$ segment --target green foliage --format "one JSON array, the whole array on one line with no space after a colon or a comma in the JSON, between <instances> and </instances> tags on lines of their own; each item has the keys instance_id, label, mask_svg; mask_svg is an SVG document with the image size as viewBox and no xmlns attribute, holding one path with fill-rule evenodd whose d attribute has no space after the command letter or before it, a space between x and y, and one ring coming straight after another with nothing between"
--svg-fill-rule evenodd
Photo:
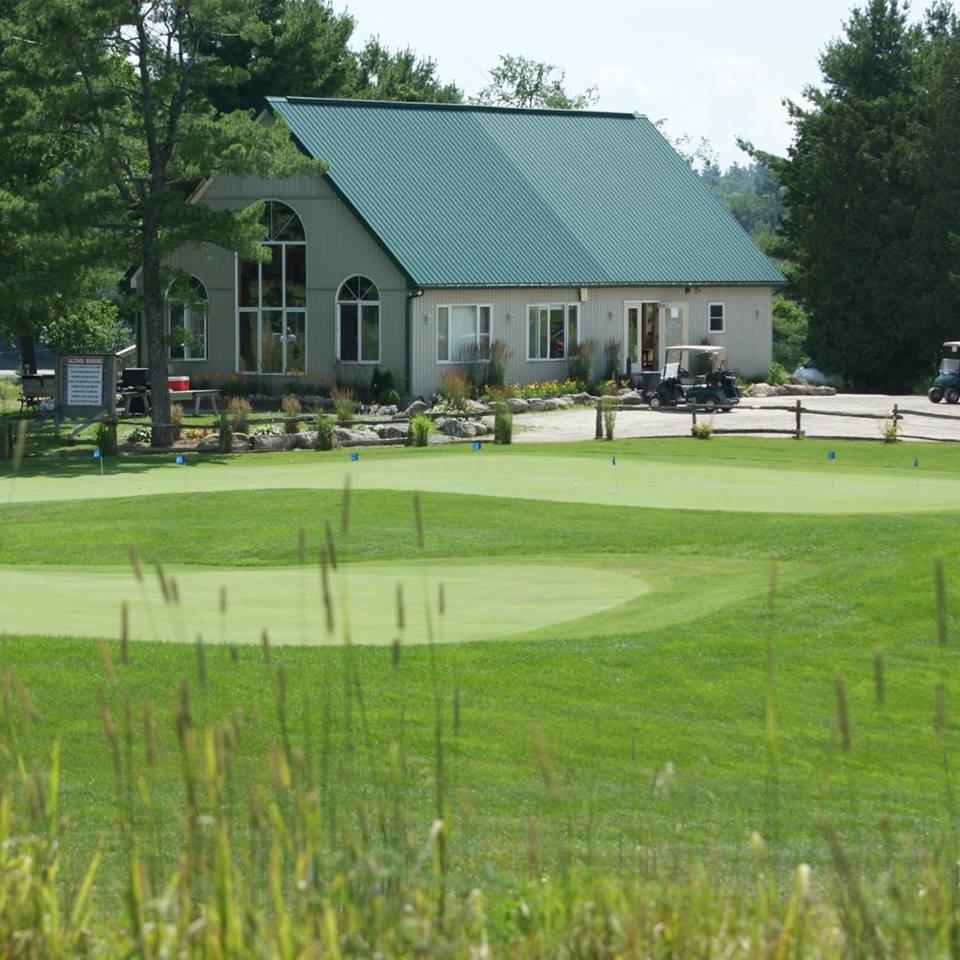
<instances>
[{"instance_id":1,"label":"green foliage","mask_svg":"<svg viewBox=\"0 0 960 960\"><path fill-rule=\"evenodd\" d=\"M466 401L471 395L472 387L467 374L462 370L453 367L441 376L440 395L444 402L453 408L461 410L465 408Z\"/></svg>"},{"instance_id":2,"label":"green foliage","mask_svg":"<svg viewBox=\"0 0 960 960\"><path fill-rule=\"evenodd\" d=\"M604 395L599 402L601 405L605 439L609 441L614 439L615 427L619 402L619 397L615 395Z\"/></svg>"},{"instance_id":3,"label":"green foliage","mask_svg":"<svg viewBox=\"0 0 960 960\"><path fill-rule=\"evenodd\" d=\"M356 414L356 403L354 399L354 394L352 389L348 387L336 387L330 392L334 402L335 414L337 420L343 422L348 422L353 420Z\"/></svg>"},{"instance_id":4,"label":"green foliage","mask_svg":"<svg viewBox=\"0 0 960 960\"><path fill-rule=\"evenodd\" d=\"M282 398L281 407L284 417L290 418L284 424L284 429L287 434L297 434L301 429L299 421L295 418L299 417L302 412L302 405L298 397L289 393Z\"/></svg>"},{"instance_id":5,"label":"green foliage","mask_svg":"<svg viewBox=\"0 0 960 960\"><path fill-rule=\"evenodd\" d=\"M490 83L477 94L475 102L481 104L518 107L580 110L589 108L595 104L598 98L596 87L590 87L581 94L571 95L564 89L565 73L555 66L520 56L500 55L496 66L489 71Z\"/></svg>"},{"instance_id":6,"label":"green foliage","mask_svg":"<svg viewBox=\"0 0 960 960\"><path fill-rule=\"evenodd\" d=\"M782 189L767 165L758 159L746 165L733 164L723 173L715 162L705 164L699 175L713 193L752 237L773 233L779 226L783 213Z\"/></svg>"},{"instance_id":7,"label":"green foliage","mask_svg":"<svg viewBox=\"0 0 960 960\"><path fill-rule=\"evenodd\" d=\"M102 456L112 456L116 454L117 450L117 425L115 421L104 418L97 425L95 436L95 442L97 447L99 447Z\"/></svg>"},{"instance_id":8,"label":"green foliage","mask_svg":"<svg viewBox=\"0 0 960 960\"><path fill-rule=\"evenodd\" d=\"M317 420L317 449L322 451L333 449L336 444L335 421L331 417L324 415L320 415Z\"/></svg>"},{"instance_id":9,"label":"green foliage","mask_svg":"<svg viewBox=\"0 0 960 960\"><path fill-rule=\"evenodd\" d=\"M228 453L232 452L233 444L233 425L230 417L226 414L221 414L218 427L218 449L220 453Z\"/></svg>"},{"instance_id":10,"label":"green foliage","mask_svg":"<svg viewBox=\"0 0 960 960\"><path fill-rule=\"evenodd\" d=\"M571 347L568 368L568 379L580 383L584 389L593 379L593 365L596 348L596 341L592 339L587 339Z\"/></svg>"},{"instance_id":11,"label":"green foliage","mask_svg":"<svg viewBox=\"0 0 960 960\"><path fill-rule=\"evenodd\" d=\"M496 443L503 445L508 445L512 443L513 420L513 414L506 402L502 400L498 400L495 405L494 430L494 439Z\"/></svg>"},{"instance_id":12,"label":"green foliage","mask_svg":"<svg viewBox=\"0 0 960 960\"><path fill-rule=\"evenodd\" d=\"M434 430L434 425L432 420L421 413L415 415L410 419L409 426L409 432L413 445L419 447L424 447L428 445L430 435Z\"/></svg>"},{"instance_id":13,"label":"green foliage","mask_svg":"<svg viewBox=\"0 0 960 960\"><path fill-rule=\"evenodd\" d=\"M806 360L809 355L806 349L806 343L808 328L808 318L806 312L799 303L782 295L774 296L772 314L773 338L773 359L788 371L792 372Z\"/></svg>"},{"instance_id":14,"label":"green foliage","mask_svg":"<svg viewBox=\"0 0 960 960\"><path fill-rule=\"evenodd\" d=\"M230 398L228 405L228 415L233 429L240 432L244 432L247 429L252 411L252 405L244 396L235 396Z\"/></svg>"},{"instance_id":15,"label":"green foliage","mask_svg":"<svg viewBox=\"0 0 960 960\"><path fill-rule=\"evenodd\" d=\"M779 362L775 361L769 365L767 376L767 383L774 385L787 385L790 381L790 374Z\"/></svg>"},{"instance_id":16,"label":"green foliage","mask_svg":"<svg viewBox=\"0 0 960 960\"><path fill-rule=\"evenodd\" d=\"M691 434L695 439L708 440L712 437L714 428L712 422L701 420L691 426Z\"/></svg>"},{"instance_id":17,"label":"green foliage","mask_svg":"<svg viewBox=\"0 0 960 960\"><path fill-rule=\"evenodd\" d=\"M900 428L900 423L898 419L892 417L883 421L880 425L880 435L883 443L888 444L896 443L898 440L898 436Z\"/></svg>"},{"instance_id":18,"label":"green foliage","mask_svg":"<svg viewBox=\"0 0 960 960\"><path fill-rule=\"evenodd\" d=\"M820 61L824 85L805 89L808 105L789 104L795 137L787 160L760 155L783 186L786 211L782 232L792 292L809 313L808 351L823 369L840 372L856 389L902 391L929 372L939 342L955 336L960 294L954 279L957 261L951 238L956 231L955 211L960 185L955 158L960 147L960 95L955 80L960 59L960 39L955 18L942 7L931 8L923 25L910 25L904 7L895 0L875 0L853 11L842 36L827 45Z\"/></svg>"},{"instance_id":19,"label":"green foliage","mask_svg":"<svg viewBox=\"0 0 960 960\"><path fill-rule=\"evenodd\" d=\"M620 364L620 355L621 345L619 340L615 338L611 338L606 341L604 348L603 379L606 381L615 380L621 373Z\"/></svg>"},{"instance_id":20,"label":"green foliage","mask_svg":"<svg viewBox=\"0 0 960 960\"><path fill-rule=\"evenodd\" d=\"M436 63L432 59L419 57L410 47L393 52L383 46L377 38L372 38L355 56L355 73L349 95L363 99L450 103L459 103L462 99L462 93L456 85L443 83L437 76Z\"/></svg>"},{"instance_id":21,"label":"green foliage","mask_svg":"<svg viewBox=\"0 0 960 960\"><path fill-rule=\"evenodd\" d=\"M151 428L138 425L131 430L126 434L125 441L129 443L150 443L152 438Z\"/></svg>"},{"instance_id":22,"label":"green foliage","mask_svg":"<svg viewBox=\"0 0 960 960\"><path fill-rule=\"evenodd\" d=\"M44 326L43 337L56 355L74 353L113 353L130 345L133 340L132 330L120 319L116 304L102 300L86 300L75 304L63 303L63 312L56 313Z\"/></svg>"},{"instance_id":23,"label":"green foliage","mask_svg":"<svg viewBox=\"0 0 960 960\"><path fill-rule=\"evenodd\" d=\"M172 429L173 440L181 440L183 413L183 408L181 404L177 403L170 403L170 421Z\"/></svg>"},{"instance_id":24,"label":"green foliage","mask_svg":"<svg viewBox=\"0 0 960 960\"><path fill-rule=\"evenodd\" d=\"M380 404L387 404L395 402L390 398L396 395L398 403L399 396L397 392L395 380L393 372L389 369L382 371L376 365L373 370L369 389L371 401Z\"/></svg>"}]
</instances>

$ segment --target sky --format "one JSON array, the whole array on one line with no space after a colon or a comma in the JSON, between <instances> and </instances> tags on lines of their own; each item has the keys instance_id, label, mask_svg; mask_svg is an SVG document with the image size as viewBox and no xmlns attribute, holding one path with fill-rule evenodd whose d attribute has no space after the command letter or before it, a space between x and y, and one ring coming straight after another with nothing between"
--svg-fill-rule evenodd
<instances>
[{"instance_id":1,"label":"sky","mask_svg":"<svg viewBox=\"0 0 960 960\"><path fill-rule=\"evenodd\" d=\"M391 48L411 47L437 61L440 79L455 82L471 97L485 85L499 54L520 55L556 65L565 71L567 92L578 93L595 84L599 95L596 109L644 113L653 120L665 119L668 136L709 140L723 167L749 159L735 144L739 136L764 150L783 155L792 137L782 99L799 100L804 85L819 82L818 56L829 41L841 35L854 0L729 0L725 3L685 0L668 2L593 0L575 5L538 0L486 0L475 5L423 0L387 3L382 0L347 0L345 5L357 22L354 38L358 46L374 35Z\"/></svg>"}]
</instances>

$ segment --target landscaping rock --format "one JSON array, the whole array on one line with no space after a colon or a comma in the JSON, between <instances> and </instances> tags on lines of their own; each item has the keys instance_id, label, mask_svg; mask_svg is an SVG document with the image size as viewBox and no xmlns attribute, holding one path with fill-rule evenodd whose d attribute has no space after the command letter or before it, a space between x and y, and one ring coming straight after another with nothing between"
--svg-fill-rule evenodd
<instances>
[{"instance_id":1,"label":"landscaping rock","mask_svg":"<svg viewBox=\"0 0 960 960\"><path fill-rule=\"evenodd\" d=\"M507 398L506 403L511 412L515 414L520 414L529 412L530 406L527 400L520 398Z\"/></svg>"},{"instance_id":2,"label":"landscaping rock","mask_svg":"<svg viewBox=\"0 0 960 960\"><path fill-rule=\"evenodd\" d=\"M574 402L571 397L568 395L556 398L556 401L560 409L568 409L574 406Z\"/></svg>"},{"instance_id":3,"label":"landscaping rock","mask_svg":"<svg viewBox=\"0 0 960 960\"><path fill-rule=\"evenodd\" d=\"M527 402L530 411L534 411L538 412L545 410L545 401L540 398L530 398Z\"/></svg>"},{"instance_id":4,"label":"landscaping rock","mask_svg":"<svg viewBox=\"0 0 960 960\"><path fill-rule=\"evenodd\" d=\"M281 434L282 435L270 434L262 434L253 436L253 449L256 451L280 451L293 449L296 445L296 440L295 435Z\"/></svg>"},{"instance_id":5,"label":"landscaping rock","mask_svg":"<svg viewBox=\"0 0 960 960\"><path fill-rule=\"evenodd\" d=\"M470 421L453 418L440 418L434 422L439 433L452 437L472 437L476 436L477 430L476 424Z\"/></svg>"},{"instance_id":6,"label":"landscaping rock","mask_svg":"<svg viewBox=\"0 0 960 960\"><path fill-rule=\"evenodd\" d=\"M483 413L487 411L487 405L480 401L472 399L467 399L464 403L464 410L468 413Z\"/></svg>"},{"instance_id":7,"label":"landscaping rock","mask_svg":"<svg viewBox=\"0 0 960 960\"><path fill-rule=\"evenodd\" d=\"M774 395L775 388L771 385L766 383L757 383L748 388L746 395L751 397L762 398L768 397Z\"/></svg>"},{"instance_id":8,"label":"landscaping rock","mask_svg":"<svg viewBox=\"0 0 960 960\"><path fill-rule=\"evenodd\" d=\"M406 438L409 434L407 426L400 426L389 424L379 425L375 428L377 435L380 439L399 439Z\"/></svg>"},{"instance_id":9,"label":"landscaping rock","mask_svg":"<svg viewBox=\"0 0 960 960\"><path fill-rule=\"evenodd\" d=\"M317 431L301 431L294 435L295 446L299 449L315 449L317 442Z\"/></svg>"},{"instance_id":10,"label":"landscaping rock","mask_svg":"<svg viewBox=\"0 0 960 960\"><path fill-rule=\"evenodd\" d=\"M492 422L486 422L482 420L474 421L475 432L476 430L475 436L485 436L493 433L493 427Z\"/></svg>"},{"instance_id":11,"label":"landscaping rock","mask_svg":"<svg viewBox=\"0 0 960 960\"><path fill-rule=\"evenodd\" d=\"M559 409L560 404L558 400L554 398L545 398L542 402L544 411L551 411Z\"/></svg>"},{"instance_id":12,"label":"landscaping rock","mask_svg":"<svg viewBox=\"0 0 960 960\"><path fill-rule=\"evenodd\" d=\"M429 404L421 400L415 400L405 409L404 414L405 417L410 417L418 413L421 413L429 410L430 408Z\"/></svg>"},{"instance_id":13,"label":"landscaping rock","mask_svg":"<svg viewBox=\"0 0 960 960\"><path fill-rule=\"evenodd\" d=\"M214 433L203 438L198 444L196 448L198 452L219 452L219 438L218 434ZM246 434L238 433L234 433L232 443L232 452L247 452L250 448L250 443L249 438Z\"/></svg>"},{"instance_id":14,"label":"landscaping rock","mask_svg":"<svg viewBox=\"0 0 960 960\"><path fill-rule=\"evenodd\" d=\"M640 405L644 403L644 400L641 394L635 390L627 390L620 393L619 399L621 404L626 405Z\"/></svg>"},{"instance_id":15,"label":"landscaping rock","mask_svg":"<svg viewBox=\"0 0 960 960\"><path fill-rule=\"evenodd\" d=\"M581 405L582 404L590 404L596 399L586 392L580 392L578 393L572 394L567 397L573 404Z\"/></svg>"}]
</instances>

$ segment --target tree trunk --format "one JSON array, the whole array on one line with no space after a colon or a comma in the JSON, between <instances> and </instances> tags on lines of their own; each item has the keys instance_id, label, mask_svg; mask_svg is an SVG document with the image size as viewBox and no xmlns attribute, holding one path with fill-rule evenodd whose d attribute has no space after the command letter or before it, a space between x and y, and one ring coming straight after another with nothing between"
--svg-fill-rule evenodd
<instances>
[{"instance_id":1,"label":"tree trunk","mask_svg":"<svg viewBox=\"0 0 960 960\"><path fill-rule=\"evenodd\" d=\"M167 349L160 264L155 248L156 230L146 221L143 226L142 271L144 325L148 356L151 397L151 447L170 447L172 440L172 432L170 428L170 401L168 383Z\"/></svg>"},{"instance_id":2,"label":"tree trunk","mask_svg":"<svg viewBox=\"0 0 960 960\"><path fill-rule=\"evenodd\" d=\"M22 365L24 370L27 374L34 375L37 373L37 364L36 357L35 340L32 334L23 334L18 336L19 341Z\"/></svg>"}]
</instances>

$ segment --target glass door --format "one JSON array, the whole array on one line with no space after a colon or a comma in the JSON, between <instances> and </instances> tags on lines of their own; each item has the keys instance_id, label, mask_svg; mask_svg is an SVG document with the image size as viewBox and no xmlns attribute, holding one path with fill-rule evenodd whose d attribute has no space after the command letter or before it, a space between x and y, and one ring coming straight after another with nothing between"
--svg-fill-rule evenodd
<instances>
[{"instance_id":1,"label":"glass door","mask_svg":"<svg viewBox=\"0 0 960 960\"><path fill-rule=\"evenodd\" d=\"M661 334L659 349L659 363L662 367L663 359L663 352L666 347L685 344L688 336L687 311L687 304L662 304L659 309Z\"/></svg>"}]
</instances>

